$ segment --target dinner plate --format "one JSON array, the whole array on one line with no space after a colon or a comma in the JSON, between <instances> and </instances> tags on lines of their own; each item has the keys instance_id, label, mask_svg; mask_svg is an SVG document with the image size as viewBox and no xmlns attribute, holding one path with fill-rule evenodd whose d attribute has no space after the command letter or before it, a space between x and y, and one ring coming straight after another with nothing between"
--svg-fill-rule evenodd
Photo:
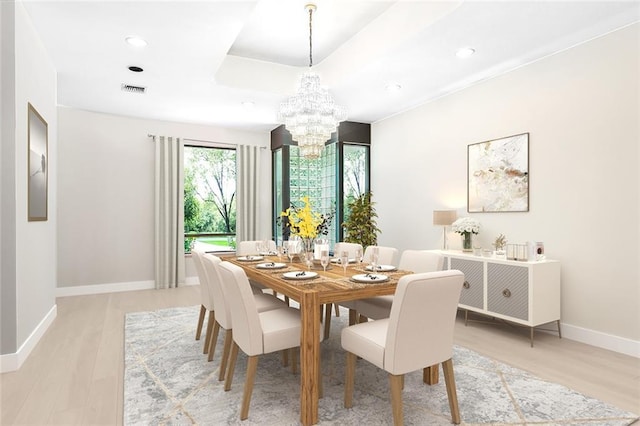
<instances>
[{"instance_id":1,"label":"dinner plate","mask_svg":"<svg viewBox=\"0 0 640 426\"><path fill-rule=\"evenodd\" d=\"M265 252L260 252L259 254L263 256L274 256L278 254L277 252L273 251L269 251Z\"/></svg>"},{"instance_id":2,"label":"dinner plate","mask_svg":"<svg viewBox=\"0 0 640 426\"><path fill-rule=\"evenodd\" d=\"M256 265L256 268L263 269L278 269L285 268L287 264L283 263L272 262L269 262L265 263L260 263Z\"/></svg>"},{"instance_id":3,"label":"dinner plate","mask_svg":"<svg viewBox=\"0 0 640 426\"><path fill-rule=\"evenodd\" d=\"M251 255L247 256L242 256L237 258L238 261L259 261L264 259L264 257L262 256Z\"/></svg>"},{"instance_id":4,"label":"dinner plate","mask_svg":"<svg viewBox=\"0 0 640 426\"><path fill-rule=\"evenodd\" d=\"M358 274L351 277L352 280L357 282L368 283L376 283L383 282L388 280L388 276L387 275L379 274L374 274L368 273L370 274Z\"/></svg>"},{"instance_id":5,"label":"dinner plate","mask_svg":"<svg viewBox=\"0 0 640 426\"><path fill-rule=\"evenodd\" d=\"M385 272L392 271L396 270L396 267L392 265L376 265L375 271L378 272ZM373 269L371 265L368 265L368 266L364 268L369 271L372 271Z\"/></svg>"},{"instance_id":6,"label":"dinner plate","mask_svg":"<svg viewBox=\"0 0 640 426\"><path fill-rule=\"evenodd\" d=\"M341 259L339 258L333 258L329 261L332 263L336 263L339 264L341 263ZM349 258L349 263L355 263L356 261L356 259L354 258Z\"/></svg>"},{"instance_id":7,"label":"dinner plate","mask_svg":"<svg viewBox=\"0 0 640 426\"><path fill-rule=\"evenodd\" d=\"M305 271L293 271L291 272L287 272L283 274L283 277L287 279L296 280L301 280L314 278L319 275L315 272Z\"/></svg>"}]
</instances>

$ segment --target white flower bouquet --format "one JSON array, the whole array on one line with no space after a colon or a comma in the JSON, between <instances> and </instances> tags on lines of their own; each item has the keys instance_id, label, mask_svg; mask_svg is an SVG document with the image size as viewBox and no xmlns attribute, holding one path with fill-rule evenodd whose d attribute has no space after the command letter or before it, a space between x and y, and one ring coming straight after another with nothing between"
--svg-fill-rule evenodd
<instances>
[{"instance_id":1,"label":"white flower bouquet","mask_svg":"<svg viewBox=\"0 0 640 426\"><path fill-rule=\"evenodd\" d=\"M456 220L452 225L452 230L457 233L462 234L470 232L474 234L478 234L480 229L480 223L476 219L469 217L463 217Z\"/></svg>"}]
</instances>

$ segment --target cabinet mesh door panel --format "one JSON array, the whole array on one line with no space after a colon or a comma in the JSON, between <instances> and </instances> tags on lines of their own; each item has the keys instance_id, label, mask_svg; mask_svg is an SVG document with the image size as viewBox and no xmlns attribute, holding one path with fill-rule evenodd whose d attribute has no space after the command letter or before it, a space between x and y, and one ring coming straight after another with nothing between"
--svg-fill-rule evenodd
<instances>
[{"instance_id":1,"label":"cabinet mesh door panel","mask_svg":"<svg viewBox=\"0 0 640 426\"><path fill-rule=\"evenodd\" d=\"M465 276L465 286L462 290L460 299L460 303L469 306L484 309L483 284L483 262L462 259L454 258L450 258L450 269L455 270L460 270Z\"/></svg>"},{"instance_id":2,"label":"cabinet mesh door panel","mask_svg":"<svg viewBox=\"0 0 640 426\"><path fill-rule=\"evenodd\" d=\"M509 265L488 263L487 275L488 285L488 310L497 313L528 321L529 314L528 309L528 268L514 265Z\"/></svg>"}]
</instances>

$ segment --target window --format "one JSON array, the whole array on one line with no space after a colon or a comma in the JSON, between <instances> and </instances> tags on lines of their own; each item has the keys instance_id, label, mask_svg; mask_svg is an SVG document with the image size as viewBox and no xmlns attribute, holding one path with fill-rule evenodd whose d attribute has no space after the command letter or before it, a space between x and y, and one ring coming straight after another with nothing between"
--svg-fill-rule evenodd
<instances>
[{"instance_id":1,"label":"window","mask_svg":"<svg viewBox=\"0 0 640 426\"><path fill-rule=\"evenodd\" d=\"M354 200L369 190L369 162L368 158L369 150L369 145L357 145L344 143L343 148L343 221L349 217L349 204Z\"/></svg>"},{"instance_id":2,"label":"window","mask_svg":"<svg viewBox=\"0 0 640 426\"><path fill-rule=\"evenodd\" d=\"M206 251L224 251L235 250L236 218L236 149L196 146L184 146L184 216L185 252L189 252L193 244L197 244Z\"/></svg>"},{"instance_id":3,"label":"window","mask_svg":"<svg viewBox=\"0 0 640 426\"><path fill-rule=\"evenodd\" d=\"M292 143L290 135L283 126L272 132L273 198L273 234L277 244L288 237L287 230L276 220L281 212L292 204L300 203L300 197L309 196L313 209L325 214L336 211L328 237L332 245L343 238L341 224L349 214L348 206L351 201L369 190L369 165L370 139L369 126L365 124L364 135L351 132L344 132L364 142L352 142L340 141L336 138L326 145L319 159L309 160L300 157L298 147ZM363 126L356 123L356 129L361 130ZM354 126L346 128L351 131Z\"/></svg>"}]
</instances>

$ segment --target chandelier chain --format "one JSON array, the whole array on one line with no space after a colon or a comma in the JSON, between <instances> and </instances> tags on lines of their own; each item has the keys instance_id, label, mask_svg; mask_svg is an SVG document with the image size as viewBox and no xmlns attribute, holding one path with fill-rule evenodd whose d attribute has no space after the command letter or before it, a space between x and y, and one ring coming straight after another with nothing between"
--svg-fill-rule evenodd
<instances>
[{"instance_id":1,"label":"chandelier chain","mask_svg":"<svg viewBox=\"0 0 640 426\"><path fill-rule=\"evenodd\" d=\"M309 67L311 68L313 64L312 53L312 18L313 8L309 7Z\"/></svg>"}]
</instances>

